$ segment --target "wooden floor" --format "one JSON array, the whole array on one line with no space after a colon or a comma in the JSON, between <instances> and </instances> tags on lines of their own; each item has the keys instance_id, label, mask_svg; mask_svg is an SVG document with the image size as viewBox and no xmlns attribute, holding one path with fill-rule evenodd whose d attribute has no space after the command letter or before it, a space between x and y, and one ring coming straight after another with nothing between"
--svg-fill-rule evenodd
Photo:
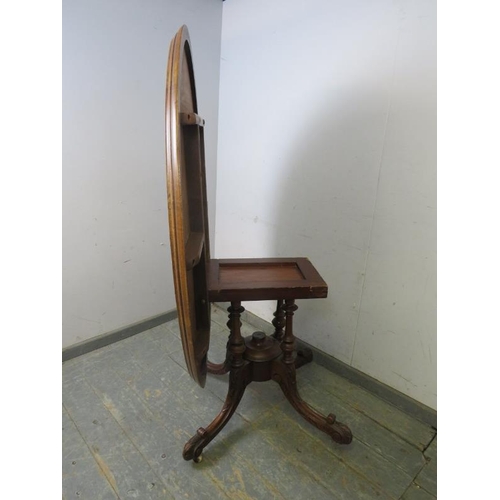
<instances>
[{"instance_id":1,"label":"wooden floor","mask_svg":"<svg viewBox=\"0 0 500 500\"><path fill-rule=\"evenodd\" d=\"M355 438L350 446L337 445L297 415L274 382L251 383L237 412L226 427L205 450L200 465L182 460L182 447L199 427L206 426L220 410L227 388L227 376L209 376L205 389L199 388L190 378L185 368L177 321L173 321L67 362L63 363L63 499L105 499L284 499L297 500L346 499L385 499L428 500L436 497L436 460L437 440L434 430L344 379L313 363L303 367L298 371L299 388L305 400L325 414L332 412L352 429ZM221 361L227 336L225 324L227 318L220 309L214 308L211 346L212 360ZM250 335L255 329L244 323L243 332Z\"/></svg>"}]
</instances>

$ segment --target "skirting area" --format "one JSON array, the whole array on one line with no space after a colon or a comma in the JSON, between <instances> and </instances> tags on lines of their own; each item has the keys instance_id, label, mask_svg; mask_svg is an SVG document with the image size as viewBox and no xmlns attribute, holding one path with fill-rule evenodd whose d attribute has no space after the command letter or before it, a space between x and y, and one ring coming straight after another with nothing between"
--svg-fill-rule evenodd
<instances>
[{"instance_id":1,"label":"skirting area","mask_svg":"<svg viewBox=\"0 0 500 500\"><path fill-rule=\"evenodd\" d=\"M199 427L206 426L219 411L227 390L227 376L209 376L205 389L199 388L190 378L185 369L177 322L173 320L69 360L63 364L63 498L113 499L122 498L164 499L168 498L313 499L433 499L436 494L436 432L434 428L355 384L315 363L304 366L298 371L299 389L306 400L325 414L332 412L351 427L355 438L350 446L338 446L294 412L274 382L254 383L249 386L235 416L205 451L203 463L196 464L182 460L182 447ZM214 361L221 361L227 337L225 312L214 307L211 352ZM256 328L245 322L243 328L246 335ZM282 439L285 427L293 439Z\"/></svg>"}]
</instances>

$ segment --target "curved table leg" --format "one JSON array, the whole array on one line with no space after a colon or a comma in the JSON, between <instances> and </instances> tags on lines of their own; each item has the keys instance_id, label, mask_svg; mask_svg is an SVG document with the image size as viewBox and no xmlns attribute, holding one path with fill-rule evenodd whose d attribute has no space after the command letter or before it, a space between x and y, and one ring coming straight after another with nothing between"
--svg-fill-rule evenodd
<instances>
[{"instance_id":1,"label":"curved table leg","mask_svg":"<svg viewBox=\"0 0 500 500\"><path fill-rule=\"evenodd\" d=\"M224 362L220 363L213 363L209 361L207 361L207 369L208 373L216 375L223 375L229 372L230 368L230 361L227 357Z\"/></svg>"},{"instance_id":2,"label":"curved table leg","mask_svg":"<svg viewBox=\"0 0 500 500\"><path fill-rule=\"evenodd\" d=\"M224 375L230 371L231 363L231 357L229 349L232 334L230 332L226 346L226 357L223 363L213 363L208 360L207 363L207 370L209 374L220 375Z\"/></svg>"},{"instance_id":3,"label":"curved table leg","mask_svg":"<svg viewBox=\"0 0 500 500\"><path fill-rule=\"evenodd\" d=\"M210 424L205 428L199 428L196 434L185 444L182 457L186 460L193 460L197 462L201 461L201 455L203 450L217 435L229 421L236 409L244 393L246 387L250 381L249 374L248 363L240 367L231 369L230 373L228 394L220 412Z\"/></svg>"},{"instance_id":4,"label":"curved table leg","mask_svg":"<svg viewBox=\"0 0 500 500\"><path fill-rule=\"evenodd\" d=\"M321 414L308 405L301 397L297 390L295 368L295 364L286 364L280 358L273 363L273 380L277 381L286 397L299 414L306 420L317 428L331 436L334 441L341 444L349 444L352 440L352 434L349 428L345 425L336 421L335 414L330 414L326 417Z\"/></svg>"}]
</instances>

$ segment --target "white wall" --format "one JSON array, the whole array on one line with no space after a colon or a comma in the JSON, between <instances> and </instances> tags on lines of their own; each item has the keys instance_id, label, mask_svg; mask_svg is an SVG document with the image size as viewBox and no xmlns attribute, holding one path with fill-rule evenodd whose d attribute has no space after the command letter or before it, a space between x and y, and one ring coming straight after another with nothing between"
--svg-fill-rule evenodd
<instances>
[{"instance_id":1,"label":"white wall","mask_svg":"<svg viewBox=\"0 0 500 500\"><path fill-rule=\"evenodd\" d=\"M130 1L64 0L63 7L63 347L175 308L171 269L166 202L164 141L164 101L166 65L170 40L183 23L190 29L200 114L206 118L206 154L211 225L214 229L217 128L222 0L164 0Z\"/></svg>"},{"instance_id":2,"label":"white wall","mask_svg":"<svg viewBox=\"0 0 500 500\"><path fill-rule=\"evenodd\" d=\"M216 257L308 256L330 286L327 300L300 301L296 319L298 335L309 343L435 409L436 403L436 1L382 1L230 0L224 3L220 92L217 191ZM245 303L250 311L271 320L274 303Z\"/></svg>"}]
</instances>

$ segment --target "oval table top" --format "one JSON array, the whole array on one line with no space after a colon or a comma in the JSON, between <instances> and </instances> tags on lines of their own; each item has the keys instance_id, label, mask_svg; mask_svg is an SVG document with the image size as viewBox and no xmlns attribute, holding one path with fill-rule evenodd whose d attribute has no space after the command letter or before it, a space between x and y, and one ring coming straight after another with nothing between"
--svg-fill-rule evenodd
<instances>
[{"instance_id":1,"label":"oval table top","mask_svg":"<svg viewBox=\"0 0 500 500\"><path fill-rule=\"evenodd\" d=\"M203 127L205 122L198 114L194 74L188 29L183 25L171 41L167 69L165 116L167 178L167 187L170 239L174 282L181 337L186 364L191 377L201 386L205 385L207 369L207 354L210 336L210 307L207 285L207 268L210 257L206 188Z\"/></svg>"}]
</instances>

